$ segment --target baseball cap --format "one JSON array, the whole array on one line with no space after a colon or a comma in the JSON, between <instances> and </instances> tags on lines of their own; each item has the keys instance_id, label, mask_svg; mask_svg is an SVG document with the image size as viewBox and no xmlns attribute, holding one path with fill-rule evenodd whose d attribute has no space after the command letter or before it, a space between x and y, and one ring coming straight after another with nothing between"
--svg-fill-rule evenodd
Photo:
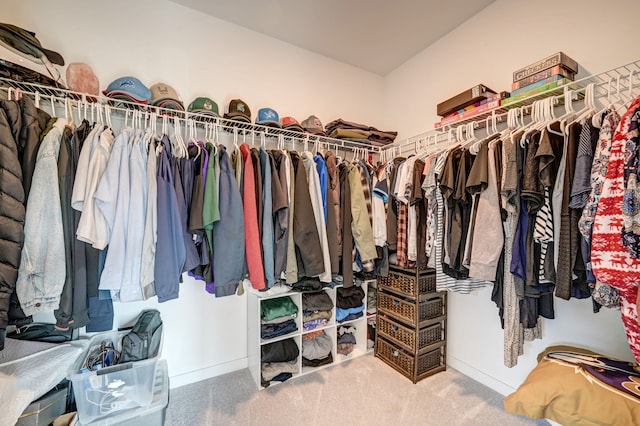
<instances>
[{"instance_id":1,"label":"baseball cap","mask_svg":"<svg viewBox=\"0 0 640 426\"><path fill-rule=\"evenodd\" d=\"M279 121L279 117L278 113L274 110L270 108L260 108L258 112L256 120L256 124L263 125L280 128L281 126Z\"/></svg>"},{"instance_id":2,"label":"baseball cap","mask_svg":"<svg viewBox=\"0 0 640 426\"><path fill-rule=\"evenodd\" d=\"M163 108L184 111L184 106L176 90L172 87L164 83L156 83L149 88L151 95L151 104Z\"/></svg>"},{"instance_id":3,"label":"baseball cap","mask_svg":"<svg viewBox=\"0 0 640 426\"><path fill-rule=\"evenodd\" d=\"M100 91L99 88L99 80L90 66L86 63L74 62L68 65L66 72L66 79L69 90L81 93L89 94L98 96Z\"/></svg>"},{"instance_id":4,"label":"baseball cap","mask_svg":"<svg viewBox=\"0 0 640 426\"><path fill-rule=\"evenodd\" d=\"M149 104L151 100L151 92L139 79L129 76L117 78L102 92L107 96L114 99L119 99L144 104Z\"/></svg>"},{"instance_id":5,"label":"baseball cap","mask_svg":"<svg viewBox=\"0 0 640 426\"><path fill-rule=\"evenodd\" d=\"M288 130L303 133L304 131L300 124L295 118L288 116L287 117L283 117L281 120L281 124L282 128Z\"/></svg>"},{"instance_id":6,"label":"baseball cap","mask_svg":"<svg viewBox=\"0 0 640 426\"><path fill-rule=\"evenodd\" d=\"M205 114L214 116L219 118L219 109L217 103L211 99L207 97L197 97L189 104L188 108L188 112L195 113Z\"/></svg>"},{"instance_id":7,"label":"baseball cap","mask_svg":"<svg viewBox=\"0 0 640 426\"><path fill-rule=\"evenodd\" d=\"M305 120L300 124L307 132L315 135L319 135L326 136L326 134L324 131L323 126L320 120L316 116L312 115Z\"/></svg>"},{"instance_id":8,"label":"baseball cap","mask_svg":"<svg viewBox=\"0 0 640 426\"><path fill-rule=\"evenodd\" d=\"M43 48L39 40L35 37L35 33L13 25L4 23L0 23L0 38L15 49L38 58L46 56L51 63L62 66L65 64L63 57L57 52Z\"/></svg>"},{"instance_id":9,"label":"baseball cap","mask_svg":"<svg viewBox=\"0 0 640 426\"><path fill-rule=\"evenodd\" d=\"M224 118L237 120L249 123L251 123L251 112L249 107L243 100L239 99L234 99L229 102L228 113L224 113Z\"/></svg>"}]
</instances>

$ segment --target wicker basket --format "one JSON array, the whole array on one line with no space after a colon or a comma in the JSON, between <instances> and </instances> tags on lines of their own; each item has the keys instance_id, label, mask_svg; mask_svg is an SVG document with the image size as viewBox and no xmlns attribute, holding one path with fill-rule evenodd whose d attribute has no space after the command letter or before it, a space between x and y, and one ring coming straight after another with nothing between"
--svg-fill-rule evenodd
<instances>
[{"instance_id":1,"label":"wicker basket","mask_svg":"<svg viewBox=\"0 0 640 426\"><path fill-rule=\"evenodd\" d=\"M416 331L406 327L389 317L382 315L378 315L376 327L379 335L384 336L388 340L401 346L414 354L417 353L431 345L444 341L444 317L439 317L439 321Z\"/></svg>"},{"instance_id":2,"label":"wicker basket","mask_svg":"<svg viewBox=\"0 0 640 426\"><path fill-rule=\"evenodd\" d=\"M420 355L415 356L398 346L396 346L382 338L376 338L375 356L379 358L408 378L415 383L420 380L441 371L446 370L445 359L445 348L444 343L432 350Z\"/></svg>"},{"instance_id":3,"label":"wicker basket","mask_svg":"<svg viewBox=\"0 0 640 426\"><path fill-rule=\"evenodd\" d=\"M432 297L426 298L418 302L404 300L403 298L383 291L378 291L377 298L377 308L379 312L388 314L410 326L414 327L423 325L427 321L445 314L445 293L437 294Z\"/></svg>"},{"instance_id":4,"label":"wicker basket","mask_svg":"<svg viewBox=\"0 0 640 426\"><path fill-rule=\"evenodd\" d=\"M383 288L405 296L417 298L425 294L436 292L436 277L433 270L415 270L413 271L405 270L395 267L391 267L387 277L379 277L378 282Z\"/></svg>"}]
</instances>

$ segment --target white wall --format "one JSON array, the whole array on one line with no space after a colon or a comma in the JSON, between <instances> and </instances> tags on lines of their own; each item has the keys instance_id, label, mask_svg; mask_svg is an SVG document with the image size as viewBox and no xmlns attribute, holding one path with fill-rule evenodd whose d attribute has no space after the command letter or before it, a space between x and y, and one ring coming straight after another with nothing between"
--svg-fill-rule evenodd
<instances>
[{"instance_id":1,"label":"white wall","mask_svg":"<svg viewBox=\"0 0 640 426\"><path fill-rule=\"evenodd\" d=\"M388 75L384 80L385 120L384 127L400 129L399 140L433 129L433 124L437 121L436 104L478 83L482 83L495 90L510 90L512 71L558 51L563 51L579 63L581 76L600 72L640 59L640 51L634 37L640 6L638 0L617 0L605 3L591 0L555 1L499 0ZM544 320L544 340L525 344L525 352L516 367L509 369L503 366L503 335L495 306L490 300L490 289L470 295L450 294L448 314L448 360L450 365L505 394L517 387L535 365L537 354L550 344L570 343L593 348L615 356L631 359L619 313L605 309L599 314L592 313L590 300L555 301L556 320Z\"/></svg>"},{"instance_id":2,"label":"white wall","mask_svg":"<svg viewBox=\"0 0 640 426\"><path fill-rule=\"evenodd\" d=\"M124 75L134 75L149 86L160 81L176 87L186 105L196 96L205 95L215 100L223 111L232 98L242 98L251 107L254 117L259 107L273 107L281 116L290 115L301 121L313 113L324 123L339 117L375 125L381 121L382 78L378 76L208 16L165 0L141 0L135 1L30 0L3 3L3 20L34 31L44 46L60 52L68 63L78 61L91 65L104 88L114 79ZM115 327L128 325L143 308L154 307L160 309L165 325L164 357L168 360L172 387L185 384L246 366L246 296L233 296L217 299L204 291L204 284L187 278L182 285L179 299L162 304L152 301L115 305L116 314Z\"/></svg>"}]
</instances>

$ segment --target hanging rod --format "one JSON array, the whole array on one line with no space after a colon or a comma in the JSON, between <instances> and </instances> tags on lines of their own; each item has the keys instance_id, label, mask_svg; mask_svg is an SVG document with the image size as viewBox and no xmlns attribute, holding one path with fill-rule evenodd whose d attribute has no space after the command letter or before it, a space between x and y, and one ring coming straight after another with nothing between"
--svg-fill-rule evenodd
<instances>
[{"instance_id":1,"label":"hanging rod","mask_svg":"<svg viewBox=\"0 0 640 426\"><path fill-rule=\"evenodd\" d=\"M161 120L163 116L175 117L185 122L192 120L197 126L202 127L208 123L216 125L225 132L231 133L263 135L268 138L276 138L283 137L288 140L294 140L298 142L320 144L337 149L379 154L383 147L348 140L336 139L325 136L315 135L251 123L247 123L199 113L193 113L163 108L151 105L145 105L119 99L115 100L102 95L97 96L34 83L22 82L0 77L0 90L6 91L8 97L18 89L22 94L34 98L38 97L47 102L56 102L65 105L69 100L75 108L82 108L86 103L108 108L119 113L123 116L137 110L148 114L156 113Z\"/></svg>"},{"instance_id":2,"label":"hanging rod","mask_svg":"<svg viewBox=\"0 0 640 426\"><path fill-rule=\"evenodd\" d=\"M588 76L552 89L519 100L504 106L500 106L479 115L450 124L438 129L431 130L382 147L382 154L386 151L396 152L400 155L406 152L414 151L415 147L434 136L440 145L444 142L450 140L450 132L462 126L472 123L476 129L485 127L487 120L492 119L499 123L505 122L509 110L521 108L524 115L530 114L530 106L535 102L553 96L555 105L564 105L564 95L571 90L574 99L582 99L587 86L594 83L594 95L597 100L611 95L614 89L616 94L627 89L640 87L640 59L627 64L596 74ZM383 157L388 158L388 152Z\"/></svg>"}]
</instances>

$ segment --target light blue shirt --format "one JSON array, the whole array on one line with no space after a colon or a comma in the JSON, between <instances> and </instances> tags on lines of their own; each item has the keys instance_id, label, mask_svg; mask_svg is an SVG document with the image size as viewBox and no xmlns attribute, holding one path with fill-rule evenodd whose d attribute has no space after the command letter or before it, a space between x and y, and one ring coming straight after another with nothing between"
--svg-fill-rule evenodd
<instances>
[{"instance_id":1,"label":"light blue shirt","mask_svg":"<svg viewBox=\"0 0 640 426\"><path fill-rule=\"evenodd\" d=\"M99 289L111 291L113 300L128 301L143 300L140 282L140 271L146 199L144 203L139 199L131 205L132 195L131 183L134 176L138 181L136 185L146 182L146 171L132 170L131 166L130 157L139 155L134 153L134 147L140 145L142 132L127 128L120 133L113 142L109 161L94 196L97 206L105 217L109 232L108 251L105 261L104 269L101 275ZM140 233L135 242L128 239L129 228L140 228L130 230L135 233ZM131 215L141 216L142 220L135 219L133 223L129 222ZM139 160L133 160L135 168L139 167ZM136 188L134 193L138 194L142 191ZM131 212L132 208L139 211Z\"/></svg>"}]
</instances>

